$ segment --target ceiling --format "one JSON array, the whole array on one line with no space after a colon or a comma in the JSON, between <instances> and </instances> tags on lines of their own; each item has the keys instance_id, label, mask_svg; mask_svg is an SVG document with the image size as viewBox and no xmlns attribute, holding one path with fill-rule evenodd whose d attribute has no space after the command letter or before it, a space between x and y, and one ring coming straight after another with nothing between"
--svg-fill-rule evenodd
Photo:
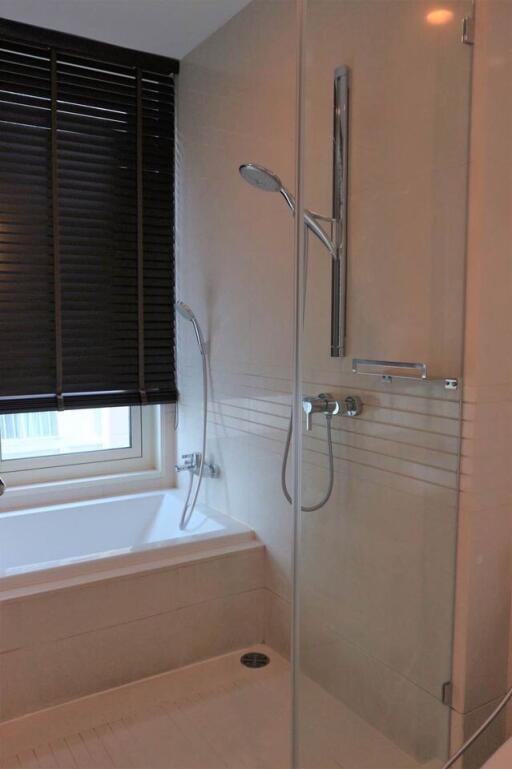
<instances>
[{"instance_id":1,"label":"ceiling","mask_svg":"<svg viewBox=\"0 0 512 769\"><path fill-rule=\"evenodd\" d=\"M7 18L127 47L180 59L221 26L245 6L249 4L250 0L0 0L0 17Z\"/></svg>"}]
</instances>

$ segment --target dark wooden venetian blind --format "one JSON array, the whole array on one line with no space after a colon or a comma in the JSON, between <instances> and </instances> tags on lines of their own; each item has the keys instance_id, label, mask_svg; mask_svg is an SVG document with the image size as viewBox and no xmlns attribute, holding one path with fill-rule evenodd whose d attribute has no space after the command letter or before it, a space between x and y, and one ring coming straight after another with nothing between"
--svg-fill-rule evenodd
<instances>
[{"instance_id":1,"label":"dark wooden venetian blind","mask_svg":"<svg viewBox=\"0 0 512 769\"><path fill-rule=\"evenodd\" d=\"M176 400L174 345L174 82L177 62L0 21L0 350L0 412L26 411L170 402Z\"/></svg>"}]
</instances>

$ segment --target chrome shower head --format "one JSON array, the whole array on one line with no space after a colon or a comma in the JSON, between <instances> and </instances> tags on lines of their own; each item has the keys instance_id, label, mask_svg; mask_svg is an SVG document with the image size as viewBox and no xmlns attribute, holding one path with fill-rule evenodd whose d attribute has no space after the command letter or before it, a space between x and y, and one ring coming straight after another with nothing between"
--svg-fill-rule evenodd
<instances>
[{"instance_id":1,"label":"chrome shower head","mask_svg":"<svg viewBox=\"0 0 512 769\"><path fill-rule=\"evenodd\" d=\"M193 311L187 304L181 301L176 301L176 311L186 320L191 322L194 330L201 353L206 358L206 348L204 339L201 328Z\"/></svg>"},{"instance_id":2,"label":"chrome shower head","mask_svg":"<svg viewBox=\"0 0 512 769\"><path fill-rule=\"evenodd\" d=\"M271 171L260 165L252 163L246 163L239 166L239 172L243 179L252 186L264 191L274 192L278 192L282 195L293 214L295 211L295 200L292 194L286 188L279 177Z\"/></svg>"},{"instance_id":3,"label":"chrome shower head","mask_svg":"<svg viewBox=\"0 0 512 769\"><path fill-rule=\"evenodd\" d=\"M295 214L296 205L294 196L288 191L276 174L260 165L252 163L247 163L239 166L239 172L243 179L252 186L264 191L279 192L285 200L293 215ZM334 243L322 228L317 220L317 215L306 209L304 212L304 221L309 230L313 232L324 245L331 255L333 259L337 259L337 251Z\"/></svg>"},{"instance_id":4,"label":"chrome shower head","mask_svg":"<svg viewBox=\"0 0 512 769\"><path fill-rule=\"evenodd\" d=\"M176 309L183 318L189 321L193 322L196 320L193 312L189 306L185 303L181 301L176 301Z\"/></svg>"},{"instance_id":5,"label":"chrome shower head","mask_svg":"<svg viewBox=\"0 0 512 769\"><path fill-rule=\"evenodd\" d=\"M239 171L243 179L253 186L264 191L279 192L285 188L278 176L271 171L259 165L250 163L240 165Z\"/></svg>"}]
</instances>

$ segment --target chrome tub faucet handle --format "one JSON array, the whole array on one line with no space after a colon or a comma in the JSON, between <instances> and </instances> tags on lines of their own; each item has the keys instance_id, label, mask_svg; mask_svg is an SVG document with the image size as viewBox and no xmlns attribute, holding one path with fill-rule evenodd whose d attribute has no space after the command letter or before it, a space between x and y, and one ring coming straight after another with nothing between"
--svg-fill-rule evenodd
<instances>
[{"instance_id":1,"label":"chrome tub faucet handle","mask_svg":"<svg viewBox=\"0 0 512 769\"><path fill-rule=\"evenodd\" d=\"M176 464L173 469L178 473L188 470L192 475L200 476L201 475L208 478L218 478L220 475L220 470L219 466L212 462L206 462L202 463L202 454L197 452L182 455L183 465Z\"/></svg>"},{"instance_id":2,"label":"chrome tub faucet handle","mask_svg":"<svg viewBox=\"0 0 512 769\"><path fill-rule=\"evenodd\" d=\"M201 455L198 453L187 453L189 454L184 454L180 457L183 461L183 464L175 464L175 471L179 473L180 472L188 470L191 471L195 471L199 467L201 460Z\"/></svg>"}]
</instances>

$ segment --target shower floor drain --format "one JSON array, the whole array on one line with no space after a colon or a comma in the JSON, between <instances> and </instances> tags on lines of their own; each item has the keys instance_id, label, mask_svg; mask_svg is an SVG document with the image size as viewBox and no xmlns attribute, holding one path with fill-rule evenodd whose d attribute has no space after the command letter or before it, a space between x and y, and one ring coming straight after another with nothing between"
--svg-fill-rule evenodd
<instances>
[{"instance_id":1,"label":"shower floor drain","mask_svg":"<svg viewBox=\"0 0 512 769\"><path fill-rule=\"evenodd\" d=\"M266 654L258 652L250 652L245 654L240 658L240 662L245 666L249 668L260 668L265 666L270 663L270 658Z\"/></svg>"}]
</instances>

